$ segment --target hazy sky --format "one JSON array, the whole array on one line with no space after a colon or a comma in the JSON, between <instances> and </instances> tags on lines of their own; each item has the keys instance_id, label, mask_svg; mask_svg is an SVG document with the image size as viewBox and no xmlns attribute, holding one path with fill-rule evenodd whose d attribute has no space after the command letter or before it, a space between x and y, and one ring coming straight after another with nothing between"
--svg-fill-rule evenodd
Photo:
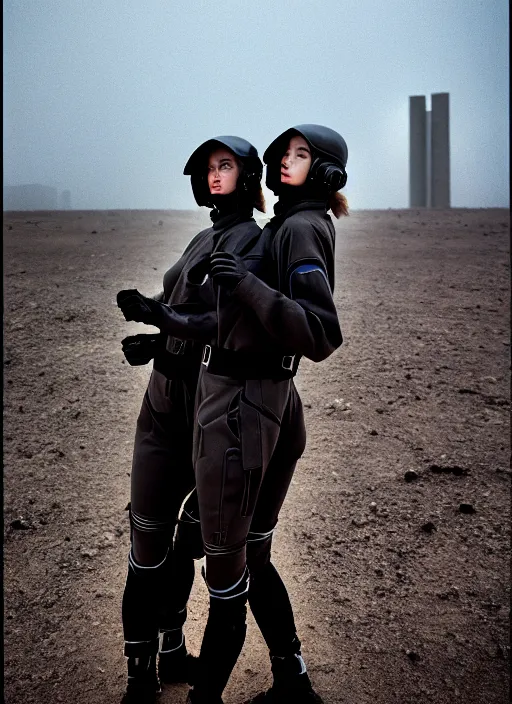
<instances>
[{"instance_id":1,"label":"hazy sky","mask_svg":"<svg viewBox=\"0 0 512 704\"><path fill-rule=\"evenodd\" d=\"M347 195L352 208L408 207L408 96L426 94L428 109L431 92L450 92L451 190L453 207L509 206L509 111L508 2L504 0L236 0L86 0L4 0L4 184L39 183L71 191L72 208L194 208L189 179L181 174L188 156L203 140L219 134L239 134L254 143L261 155L272 139L291 125L307 122L326 124L342 133L349 147Z\"/></svg>"}]
</instances>

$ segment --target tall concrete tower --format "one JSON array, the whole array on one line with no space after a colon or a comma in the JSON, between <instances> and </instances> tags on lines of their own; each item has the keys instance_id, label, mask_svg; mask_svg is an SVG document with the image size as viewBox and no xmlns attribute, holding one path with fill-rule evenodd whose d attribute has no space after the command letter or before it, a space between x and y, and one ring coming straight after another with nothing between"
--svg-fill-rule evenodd
<instances>
[{"instance_id":1,"label":"tall concrete tower","mask_svg":"<svg viewBox=\"0 0 512 704\"><path fill-rule=\"evenodd\" d=\"M437 93L431 95L431 164L430 177L431 207L450 208L450 165L449 142L449 93Z\"/></svg>"},{"instance_id":2,"label":"tall concrete tower","mask_svg":"<svg viewBox=\"0 0 512 704\"><path fill-rule=\"evenodd\" d=\"M427 112L425 96L410 96L409 114L410 120L410 157L409 168L410 182L409 199L410 207L450 207L450 168L449 145L449 93L438 93L431 96L431 110Z\"/></svg>"},{"instance_id":3,"label":"tall concrete tower","mask_svg":"<svg viewBox=\"0 0 512 704\"><path fill-rule=\"evenodd\" d=\"M426 101L425 96L409 96L409 105L410 148L409 161L410 187L410 207L427 207L427 165L426 158L427 154L426 145Z\"/></svg>"}]
</instances>

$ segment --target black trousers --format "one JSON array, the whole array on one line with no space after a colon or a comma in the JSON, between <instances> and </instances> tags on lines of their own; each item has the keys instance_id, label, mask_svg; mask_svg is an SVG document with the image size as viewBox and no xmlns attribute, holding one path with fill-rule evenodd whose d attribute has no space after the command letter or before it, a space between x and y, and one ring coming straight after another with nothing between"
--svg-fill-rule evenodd
<instances>
[{"instance_id":1,"label":"black trousers","mask_svg":"<svg viewBox=\"0 0 512 704\"><path fill-rule=\"evenodd\" d=\"M208 586L216 590L231 587L243 574L247 561L247 540L249 532L265 534L274 529L297 462L305 447L305 428L301 401L293 381L251 380L242 381L209 373L204 367L200 371L197 392L193 455L200 523L206 558L206 578Z\"/></svg>"},{"instance_id":2,"label":"black trousers","mask_svg":"<svg viewBox=\"0 0 512 704\"><path fill-rule=\"evenodd\" d=\"M153 370L137 421L131 476L131 545L128 573L123 598L122 613L125 642L133 646L127 649L136 652L138 644L156 641L168 598L172 600L174 577L172 554L172 541L180 507L195 484L191 455L194 409L195 380L168 380L158 372Z\"/></svg>"}]
</instances>

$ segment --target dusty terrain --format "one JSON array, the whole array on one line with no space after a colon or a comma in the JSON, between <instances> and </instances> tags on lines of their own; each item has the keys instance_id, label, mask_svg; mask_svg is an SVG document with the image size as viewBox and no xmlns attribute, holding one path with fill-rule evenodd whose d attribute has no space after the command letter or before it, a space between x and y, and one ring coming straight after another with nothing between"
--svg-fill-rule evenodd
<instances>
[{"instance_id":1,"label":"dusty terrain","mask_svg":"<svg viewBox=\"0 0 512 704\"><path fill-rule=\"evenodd\" d=\"M326 704L503 704L508 701L509 657L510 444L509 210L359 211L338 223L336 298L346 343L322 365L303 361L296 381L305 405L309 442L282 512L274 550L275 561L289 586L309 673ZM144 326L126 323L114 303L117 290L134 286L148 295L159 291L163 272L205 222L205 214L174 211L4 213L4 585L5 701L9 704L108 704L120 701L125 682L120 606L128 553L127 501L134 425L150 369L125 365L119 340ZM224 698L227 704L237 704L271 682L265 646L250 615L248 639ZM206 589L197 577L186 632L191 650L197 653L205 617ZM160 704L184 703L186 686L165 689ZM462 503L471 504L473 513L460 512Z\"/></svg>"}]
</instances>

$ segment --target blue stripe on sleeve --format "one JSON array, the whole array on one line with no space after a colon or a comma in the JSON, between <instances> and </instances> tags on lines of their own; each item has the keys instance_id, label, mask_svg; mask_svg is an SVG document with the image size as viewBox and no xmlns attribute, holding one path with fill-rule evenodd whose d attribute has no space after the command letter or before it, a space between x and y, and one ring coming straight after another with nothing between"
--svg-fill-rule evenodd
<instances>
[{"instance_id":1,"label":"blue stripe on sleeve","mask_svg":"<svg viewBox=\"0 0 512 704\"><path fill-rule=\"evenodd\" d=\"M296 274L301 275L311 273L317 271L321 273L329 286L329 283L326 275L323 269L317 264L303 264L298 267L292 271L290 275L289 284L290 294L292 294L292 277Z\"/></svg>"}]
</instances>

